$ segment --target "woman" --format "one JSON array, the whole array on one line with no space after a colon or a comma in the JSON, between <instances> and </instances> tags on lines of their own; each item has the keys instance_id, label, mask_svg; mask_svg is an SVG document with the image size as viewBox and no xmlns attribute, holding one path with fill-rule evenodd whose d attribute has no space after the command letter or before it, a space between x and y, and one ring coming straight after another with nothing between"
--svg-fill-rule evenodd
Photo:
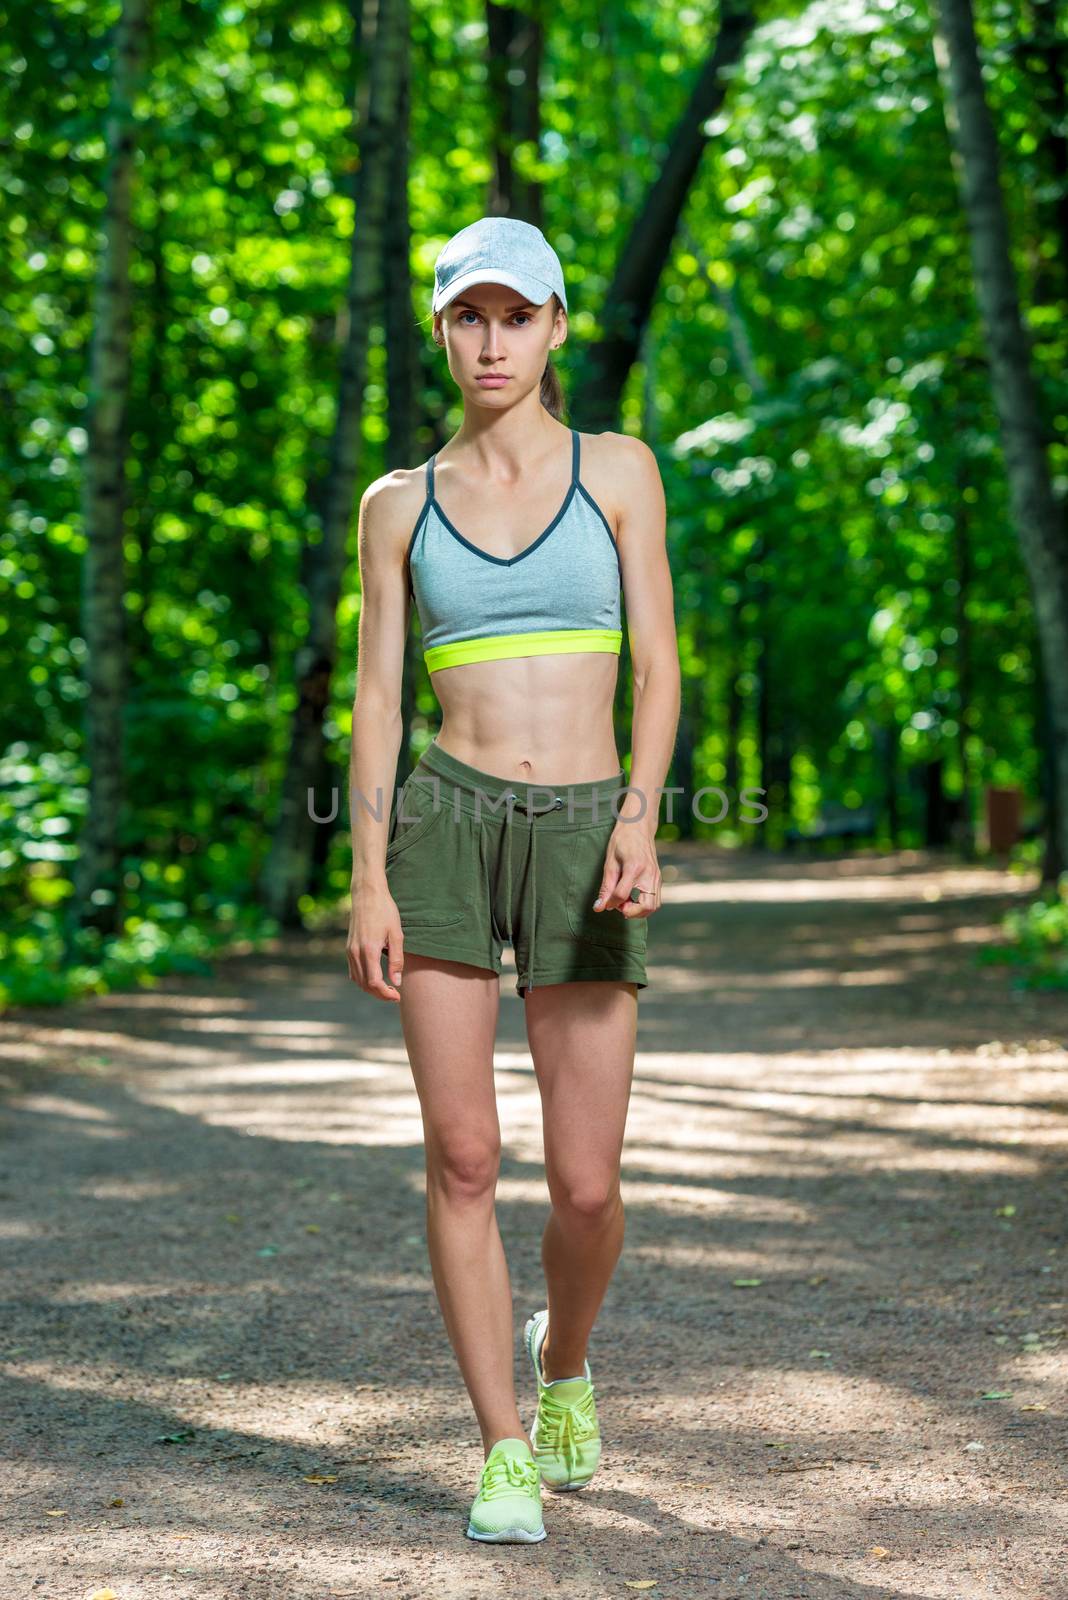
<instances>
[{"instance_id":1,"label":"woman","mask_svg":"<svg viewBox=\"0 0 1068 1600\"><path fill-rule=\"evenodd\" d=\"M641 441L614 433L580 436L560 423L561 391L547 357L567 335L566 298L559 259L538 228L512 218L487 217L458 232L435 263L434 332L463 398L463 424L425 469L392 472L368 487L360 505L359 548L362 594L351 772L354 855L348 955L350 976L371 995L397 1003L425 1128L428 1249L442 1317L479 1422L486 1456L466 1532L475 1540L532 1542L545 1538L539 1485L578 1490L592 1479L601 1451L587 1343L623 1243L619 1169L635 1046L638 989L645 987L646 920L661 904L661 877L653 837L679 716L679 676L662 486L653 454ZM493 1204L501 1149L492 1069L504 944L512 944L543 1112L546 1172L552 1207L541 1245L548 1304L526 1322L525 1344L535 1372L537 1408L529 1443L515 1403L512 1294ZM442 710L441 726L403 785L387 821L380 799L393 788L401 737L400 697L410 594L419 609L425 658ZM612 712L618 665L622 585L636 684L629 788L615 747Z\"/></svg>"}]
</instances>

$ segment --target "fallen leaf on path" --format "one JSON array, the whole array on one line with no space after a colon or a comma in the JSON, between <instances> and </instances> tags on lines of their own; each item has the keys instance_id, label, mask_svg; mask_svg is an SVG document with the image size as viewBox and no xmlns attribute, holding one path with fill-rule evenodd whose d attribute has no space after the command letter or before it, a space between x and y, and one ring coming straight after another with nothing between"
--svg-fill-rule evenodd
<instances>
[{"instance_id":1,"label":"fallen leaf on path","mask_svg":"<svg viewBox=\"0 0 1068 1600\"><path fill-rule=\"evenodd\" d=\"M623 1580L626 1587L639 1590L648 1590L657 1585L658 1580Z\"/></svg>"},{"instance_id":2,"label":"fallen leaf on path","mask_svg":"<svg viewBox=\"0 0 1068 1600\"><path fill-rule=\"evenodd\" d=\"M747 1287L758 1286L762 1284L763 1280L759 1278L737 1278L732 1281L733 1286L740 1287Z\"/></svg>"},{"instance_id":3,"label":"fallen leaf on path","mask_svg":"<svg viewBox=\"0 0 1068 1600\"><path fill-rule=\"evenodd\" d=\"M988 1391L981 1394L980 1398L984 1400L996 1400L1012 1398L1012 1391Z\"/></svg>"},{"instance_id":4,"label":"fallen leaf on path","mask_svg":"<svg viewBox=\"0 0 1068 1600\"><path fill-rule=\"evenodd\" d=\"M45 1515L56 1517L62 1516L67 1514L66 1509L50 1509L45 1511Z\"/></svg>"},{"instance_id":5,"label":"fallen leaf on path","mask_svg":"<svg viewBox=\"0 0 1068 1600\"><path fill-rule=\"evenodd\" d=\"M882 1559L890 1556L890 1551L886 1548L878 1545L870 1548L869 1554L877 1558Z\"/></svg>"},{"instance_id":6,"label":"fallen leaf on path","mask_svg":"<svg viewBox=\"0 0 1068 1600\"><path fill-rule=\"evenodd\" d=\"M317 1484L337 1482L338 1474L331 1474L327 1475L319 1474L302 1475L304 1481Z\"/></svg>"}]
</instances>

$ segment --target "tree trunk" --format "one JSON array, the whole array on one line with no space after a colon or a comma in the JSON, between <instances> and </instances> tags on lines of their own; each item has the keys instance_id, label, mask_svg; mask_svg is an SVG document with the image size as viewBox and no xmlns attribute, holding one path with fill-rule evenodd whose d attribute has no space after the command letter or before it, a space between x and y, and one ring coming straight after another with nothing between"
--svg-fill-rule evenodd
<instances>
[{"instance_id":1,"label":"tree trunk","mask_svg":"<svg viewBox=\"0 0 1068 1600\"><path fill-rule=\"evenodd\" d=\"M999 172L997 141L985 95L969 0L937 0L942 29L935 42L936 59L945 85L947 123L955 146L957 171L970 234L976 291L989 354L993 396L1000 422L1012 512L1033 597L1052 728L1059 858L1068 860L1068 529L1052 488L1037 387L1031 366L1029 346L1020 311Z\"/></svg>"},{"instance_id":2,"label":"tree trunk","mask_svg":"<svg viewBox=\"0 0 1068 1600\"><path fill-rule=\"evenodd\" d=\"M486 7L488 57L487 62L494 140L494 174L487 199L487 215L511 215L541 228L543 220L541 183L526 176L514 159L518 146L529 146L537 159L540 142L540 76L544 42L543 0L524 0L523 6L501 5L489 0Z\"/></svg>"},{"instance_id":3,"label":"tree trunk","mask_svg":"<svg viewBox=\"0 0 1068 1600\"><path fill-rule=\"evenodd\" d=\"M579 358L580 380L574 387L576 412L585 431L603 431L617 426L623 388L636 356L657 288L674 239L681 214L709 136L705 128L725 99L729 83L729 69L737 63L756 22L752 7L744 0L722 0L716 44L699 74L688 103L672 135L665 163L645 198L622 249L600 318L604 333Z\"/></svg>"},{"instance_id":4,"label":"tree trunk","mask_svg":"<svg viewBox=\"0 0 1068 1600\"><path fill-rule=\"evenodd\" d=\"M963 493L959 492L953 518L954 524L957 589L955 623L957 634L956 649L958 688L957 741L958 757L961 773L961 822L958 842L966 858L973 859L976 854L976 820L980 803L978 782L973 767L970 746L970 730L973 689L973 661L971 621L968 610L972 584L972 566L970 510ZM958 490L964 489L962 470L958 467Z\"/></svg>"},{"instance_id":5,"label":"tree trunk","mask_svg":"<svg viewBox=\"0 0 1068 1600\"><path fill-rule=\"evenodd\" d=\"M770 811L774 804L771 750L772 732L770 695L771 686L770 631L768 612L769 597L767 584L762 576L757 582L755 600L759 618L755 632L757 648L753 671L756 687L756 732L758 784L764 792L761 798ZM756 848L763 850L768 848L768 833L766 825L756 831L753 842Z\"/></svg>"},{"instance_id":6,"label":"tree trunk","mask_svg":"<svg viewBox=\"0 0 1068 1600\"><path fill-rule=\"evenodd\" d=\"M419 392L422 375L412 317L410 221L407 199L409 191L409 139L411 88L410 58L406 55L388 187L396 202L389 208L384 231L385 261L385 285L384 304L388 435L386 445L386 470L410 467L415 459ZM406 636L401 705L402 725L399 783L407 776L410 757L412 725L416 715L419 683L427 677L418 638L410 624ZM412 619L412 594L409 582L409 625Z\"/></svg>"},{"instance_id":7,"label":"tree trunk","mask_svg":"<svg viewBox=\"0 0 1068 1600\"><path fill-rule=\"evenodd\" d=\"M296 705L274 836L258 890L261 901L284 926L299 926L298 902L308 883L314 825L308 805L320 767L323 720L337 654L337 609L349 550L362 444L363 399L370 328L381 294L383 239L391 159L408 37L408 0L378 0L370 49L367 111L359 138L359 162L355 183L356 203L335 425L323 498L322 536L309 550L305 571L308 597L308 637L296 654Z\"/></svg>"},{"instance_id":8,"label":"tree trunk","mask_svg":"<svg viewBox=\"0 0 1068 1600\"><path fill-rule=\"evenodd\" d=\"M743 670L744 650L744 631L740 616L742 602L739 597L728 601L726 611L727 637L724 653L725 667L724 687L725 697L725 787L733 805L738 805L742 784L741 740L743 731L745 707L739 681Z\"/></svg>"},{"instance_id":9,"label":"tree trunk","mask_svg":"<svg viewBox=\"0 0 1068 1600\"><path fill-rule=\"evenodd\" d=\"M900 827L898 772L899 733L896 724L891 720L888 724L878 723L873 730L873 760L881 782L890 848L897 849Z\"/></svg>"},{"instance_id":10,"label":"tree trunk","mask_svg":"<svg viewBox=\"0 0 1068 1600\"><path fill-rule=\"evenodd\" d=\"M944 787L944 756L938 755L924 763L924 828L925 844L928 849L944 848L950 841L950 817L948 800Z\"/></svg>"},{"instance_id":11,"label":"tree trunk","mask_svg":"<svg viewBox=\"0 0 1068 1600\"><path fill-rule=\"evenodd\" d=\"M702 728L700 700L700 680L691 678L684 682L674 750L666 784L680 786L684 793L670 796L671 808L669 813L666 800L661 802L661 816L678 826L680 839L691 839L694 833L694 820L691 803L697 786L695 782L696 762L696 744Z\"/></svg>"},{"instance_id":12,"label":"tree trunk","mask_svg":"<svg viewBox=\"0 0 1068 1600\"><path fill-rule=\"evenodd\" d=\"M1061 873L1068 868L1068 860L1059 849L1061 834L1054 754L1054 743L1048 699L1043 674L1040 669L1036 683L1037 713L1036 717L1040 754L1040 789L1045 805L1044 849L1041 870L1041 882L1044 889L1055 886Z\"/></svg>"},{"instance_id":13,"label":"tree trunk","mask_svg":"<svg viewBox=\"0 0 1068 1600\"><path fill-rule=\"evenodd\" d=\"M87 547L82 571L81 626L87 649L84 751L89 769L89 804L74 875L75 894L65 931L69 958L77 925L93 925L106 934L114 932L121 922L120 830L124 798L124 715L128 676L124 597L123 528L130 383L132 203L137 137L134 103L142 88L147 50L147 0L125 0L115 28L113 88L105 135L109 154L101 261L96 289L87 414L88 447L85 462L82 505Z\"/></svg>"}]
</instances>

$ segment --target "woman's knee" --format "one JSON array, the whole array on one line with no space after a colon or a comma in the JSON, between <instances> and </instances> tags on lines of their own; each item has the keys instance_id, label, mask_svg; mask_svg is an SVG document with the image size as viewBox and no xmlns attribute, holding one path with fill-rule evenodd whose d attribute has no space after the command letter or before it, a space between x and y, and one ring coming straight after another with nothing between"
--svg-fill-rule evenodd
<instances>
[{"instance_id":1,"label":"woman's knee","mask_svg":"<svg viewBox=\"0 0 1068 1600\"><path fill-rule=\"evenodd\" d=\"M473 1135L468 1131L460 1136L437 1139L427 1151L427 1181L445 1198L456 1201L477 1201L493 1197L499 1175L501 1147L499 1134Z\"/></svg>"},{"instance_id":2,"label":"woman's knee","mask_svg":"<svg viewBox=\"0 0 1068 1600\"><path fill-rule=\"evenodd\" d=\"M621 1200L618 1172L577 1174L566 1179L558 1177L549 1181L550 1194L554 1209L567 1214L577 1221L600 1223L613 1213Z\"/></svg>"}]
</instances>

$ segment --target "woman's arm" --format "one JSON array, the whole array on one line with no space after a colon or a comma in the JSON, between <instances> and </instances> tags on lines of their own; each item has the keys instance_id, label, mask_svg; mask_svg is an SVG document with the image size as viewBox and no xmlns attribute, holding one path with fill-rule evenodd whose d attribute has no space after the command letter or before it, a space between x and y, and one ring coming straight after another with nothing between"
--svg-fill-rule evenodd
<instances>
[{"instance_id":1,"label":"woman's arm","mask_svg":"<svg viewBox=\"0 0 1068 1600\"><path fill-rule=\"evenodd\" d=\"M417 516L420 496L411 474L390 473L369 485L359 507L358 544L361 602L358 632L357 683L352 715L349 779L349 810L353 857L351 881L352 905L348 945L349 975L368 992L382 999L399 1001L399 990L382 978L382 949L388 950L388 972L396 985L404 968L400 916L389 892L385 866L387 834L402 734L401 696L409 604L405 561L409 513Z\"/></svg>"},{"instance_id":2,"label":"woman's arm","mask_svg":"<svg viewBox=\"0 0 1068 1600\"><path fill-rule=\"evenodd\" d=\"M633 678L630 792L621 803L602 882L603 910L618 907L627 918L646 915L659 907L661 875L653 841L659 822L660 794L673 755L681 703L681 682L671 574L666 549L666 501L655 455L642 440L611 433L613 498L618 510L618 545L623 577L624 602ZM655 889L655 896L644 894L638 903L628 899L633 886Z\"/></svg>"}]
</instances>

